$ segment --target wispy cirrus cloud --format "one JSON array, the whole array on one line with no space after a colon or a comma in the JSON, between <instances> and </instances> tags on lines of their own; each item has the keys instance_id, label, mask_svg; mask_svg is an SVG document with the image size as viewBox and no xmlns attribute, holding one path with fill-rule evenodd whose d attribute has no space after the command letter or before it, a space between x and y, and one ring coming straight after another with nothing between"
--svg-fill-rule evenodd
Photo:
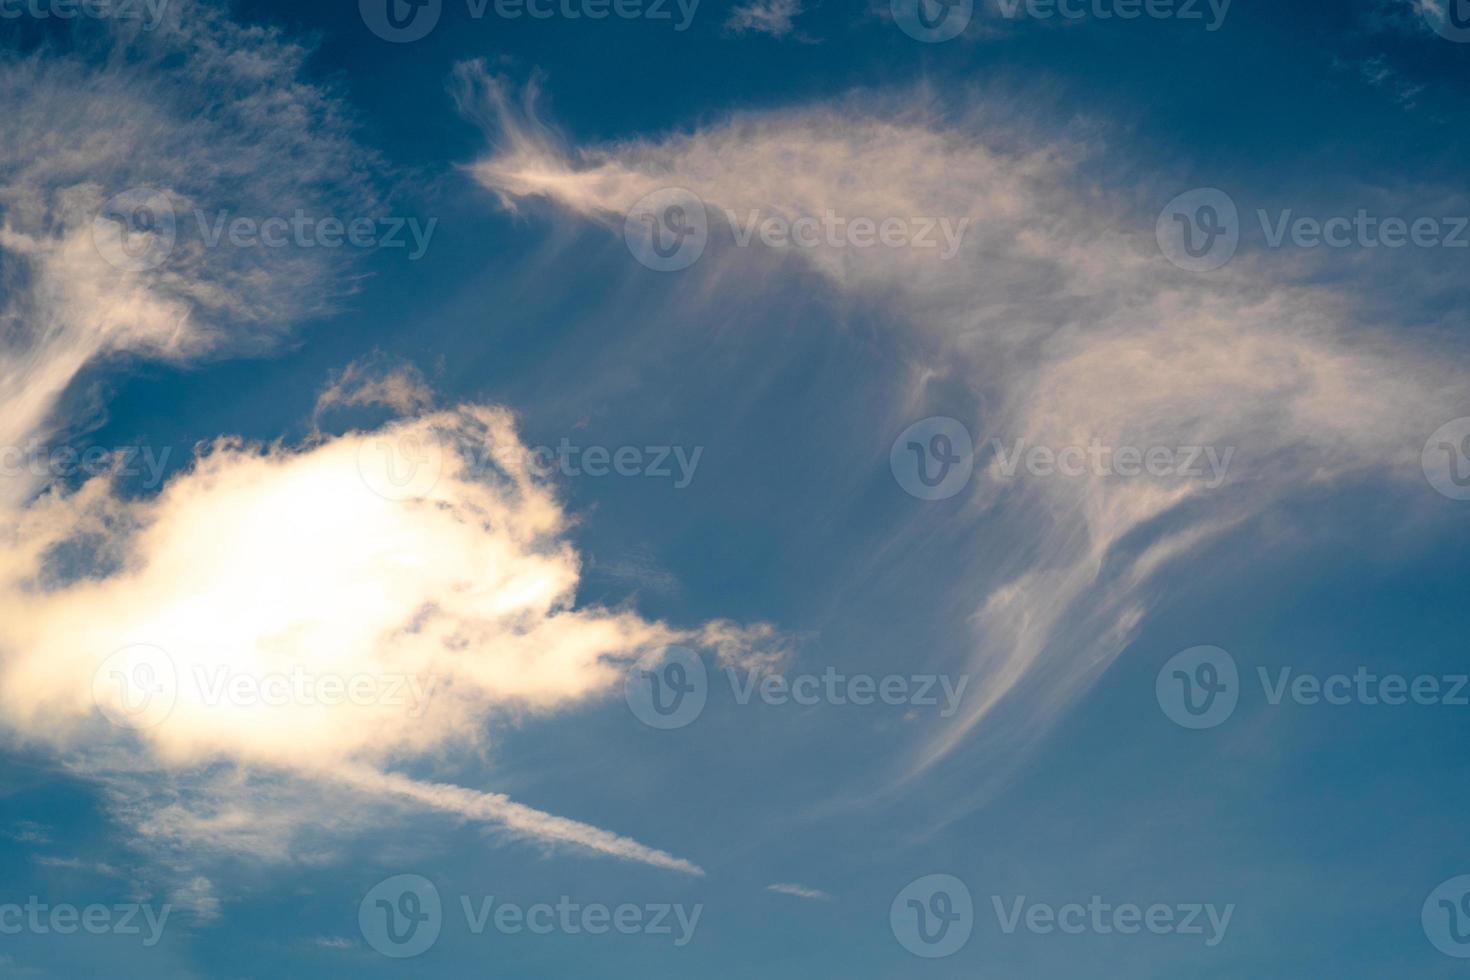
<instances>
[{"instance_id":1,"label":"wispy cirrus cloud","mask_svg":"<svg viewBox=\"0 0 1470 980\"><path fill-rule=\"evenodd\" d=\"M1162 586L1162 576L1209 542L1292 499L1356 481L1380 481L1408 495L1423 489L1418 459L1426 436L1462 410L1469 392L1464 345L1447 336L1410 338L1357 318L1351 296L1299 283L1250 253L1209 276L1178 269L1162 258L1154 239L1154 215L1179 189L1156 177L1146 203L1088 178L1084 166L1100 152L1084 126L1042 136L1001 97L939 101L920 91L891 101L878 94L733 116L692 131L571 148L538 117L535 86L520 93L474 64L460 68L459 98L488 122L491 149L469 169L486 188L518 209L537 201L621 235L625 216L641 198L668 186L682 188L704 201L710 242L681 293L716 308L723 284L746 281L735 270L759 258L731 246L743 215L887 217L940 216L970 220L963 247L951 262L922 250L776 244L769 250L821 273L838 293L882 304L912 337L911 386L887 408L888 425L874 431L868 447L875 469L885 464L892 434L923 415L931 386L963 384L985 424L976 434L1046 446L1191 446L1238 450L1222 484L1148 476L1006 477L983 457L968 517L973 526L1024 528L1025 547L976 559L971 577L949 587L970 595L975 695L954 719L930 730L909 761L907 775L923 772L978 734L1014 750L1032 741L1128 645ZM1019 706L998 729L980 727L1008 702Z\"/></svg>"},{"instance_id":2,"label":"wispy cirrus cloud","mask_svg":"<svg viewBox=\"0 0 1470 980\"><path fill-rule=\"evenodd\" d=\"M309 50L271 30L238 26L211 3L171 3L163 24L147 32L124 20L109 20L98 37L79 21L68 46L0 59L0 83L11 103L0 124L0 248L6 256L0 288L0 396L10 409L0 427L0 444L15 445L58 424L49 416L77 374L100 357L126 352L159 359L195 358L213 351L258 349L304 317L331 309L351 287L341 275L350 256L343 250L209 247L194 211L257 216L365 214L377 207L373 155L355 142L342 104L332 92L301 79ZM13 500L35 490L35 485L9 479L2 490Z\"/></svg>"}]
</instances>

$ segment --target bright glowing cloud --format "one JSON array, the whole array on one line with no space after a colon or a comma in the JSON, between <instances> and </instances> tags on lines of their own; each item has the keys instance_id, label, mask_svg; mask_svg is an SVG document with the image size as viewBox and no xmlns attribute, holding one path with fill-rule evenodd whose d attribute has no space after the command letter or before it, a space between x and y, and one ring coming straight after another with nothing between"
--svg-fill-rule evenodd
<instances>
[{"instance_id":1,"label":"bright glowing cloud","mask_svg":"<svg viewBox=\"0 0 1470 980\"><path fill-rule=\"evenodd\" d=\"M615 689L632 663L674 642L701 644L728 660L740 659L771 634L718 623L683 631L622 611L575 606L580 560L564 536L569 524L550 487L536 478L505 410L468 406L398 422L378 431L323 438L297 449L220 441L153 498L120 500L101 476L71 494L48 493L18 515L18 537L0 569L0 710L23 735L67 751L133 734L150 759L176 768L224 762L299 775L503 825L512 832L698 874L696 865L603 831L460 787L415 782L390 772L393 764L442 752L494 751L488 722L550 712ZM56 557L68 544L89 552L85 575L55 568Z\"/></svg>"},{"instance_id":2,"label":"bright glowing cloud","mask_svg":"<svg viewBox=\"0 0 1470 980\"><path fill-rule=\"evenodd\" d=\"M774 635L715 622L684 631L622 611L576 605L581 560L565 535L570 522L549 486L534 477L506 410L473 404L434 413L429 389L414 372L350 365L320 396L315 421L337 409L384 404L403 417L375 431L320 435L292 447L219 439L153 497L122 498L107 475L68 490L25 472L0 479L0 524L8 538L0 572L0 711L13 738L50 747L68 770L102 784L116 812L173 873L175 897L208 917L219 906L198 866L218 851L282 860L315 828L364 829L394 809L436 810L494 825L506 834L698 874L697 865L598 828L535 810L497 795L404 776L395 768L412 761L420 773L451 754L494 752L493 723L546 714L609 693L630 663L677 639L737 660ZM150 33L113 22L95 45L79 35L68 51L0 62L9 107L0 122L0 236L4 337L0 350L0 445L14 446L92 422L65 400L77 375L102 356L123 351L175 361L262 347L304 316L329 310L348 288L344 249L236 247L207 238L219 220L372 215L374 158L353 143L340 101L299 77L308 52L267 29L238 27L212 5L173 3L166 22Z\"/></svg>"}]
</instances>

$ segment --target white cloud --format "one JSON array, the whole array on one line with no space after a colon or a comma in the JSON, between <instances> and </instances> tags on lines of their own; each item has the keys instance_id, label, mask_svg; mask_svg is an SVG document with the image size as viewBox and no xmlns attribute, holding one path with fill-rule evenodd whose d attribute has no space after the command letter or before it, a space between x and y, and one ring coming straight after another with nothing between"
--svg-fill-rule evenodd
<instances>
[{"instance_id":1,"label":"white cloud","mask_svg":"<svg viewBox=\"0 0 1470 980\"><path fill-rule=\"evenodd\" d=\"M925 413L926 384L963 381L986 425L975 436L1047 446L1207 446L1237 451L1223 486L1159 477L1001 480L995 470L979 475L972 516L996 527L1025 528L1026 551L976 559L974 577L955 586L972 595L974 699L916 752L912 771L922 771L959 746L1003 701L1026 697L1007 738L1012 748L1033 738L1128 645L1158 587L1158 573L1196 552L1201 544L1290 498L1353 479L1393 480L1423 495L1418 455L1429 432L1462 412L1468 390L1464 350L1445 339L1412 339L1356 322L1352 297L1292 283L1249 253L1212 275L1195 275L1167 264L1154 243L1154 215L1178 189L1158 190L1141 207L1090 181L1080 166L1094 151L1088 140L1014 119L1006 103L942 108L920 91L906 101L868 93L840 102L737 115L693 131L598 146L568 147L537 119L534 88L517 101L505 83L468 64L460 69L462 101L488 108L491 151L470 168L478 181L512 206L539 199L621 236L623 216L639 197L675 185L702 197L709 215L710 245L681 285L681 296L718 306L722 285L748 282L753 262L769 273L774 262L733 246L727 215L888 217L943 216L971 221L963 247L952 262L916 249L777 246L777 257L818 269L839 293L880 305L913 334L912 386L869 440L874 468L885 466L891 435Z\"/></svg>"},{"instance_id":2,"label":"white cloud","mask_svg":"<svg viewBox=\"0 0 1470 980\"><path fill-rule=\"evenodd\" d=\"M793 19L803 13L801 0L751 0L733 9L725 27L736 33L752 32L769 34L779 38L791 34L793 30Z\"/></svg>"},{"instance_id":3,"label":"white cloud","mask_svg":"<svg viewBox=\"0 0 1470 980\"><path fill-rule=\"evenodd\" d=\"M11 652L0 669L0 707L24 736L83 757L91 771L117 771L118 761L89 755L86 746L112 742L96 706L118 719L139 718L136 738L151 762L182 771L225 762L489 822L517 835L697 874L698 866L623 837L514 803L502 796L401 777L392 767L409 759L495 749L489 723L545 714L614 691L633 662L676 642L700 644L733 661L771 634L714 623L689 632L642 619L631 611L575 606L581 561L564 536L569 523L550 486L537 480L505 410L466 406L293 448L221 441L151 499L121 500L101 476L72 494L48 493L18 515L18 537L0 566L0 647ZM216 784L210 795L228 805L141 812L138 824L165 837L206 842L253 824L254 812ZM108 557L79 577L48 571L48 563L66 541ZM155 714L130 716L127 709L149 693L132 680L146 666L148 683L166 674L171 694ZM240 848L275 857L288 853L279 829L265 825L266 840ZM255 683L304 677L285 697L257 696ZM137 650L143 659L117 663L114 652Z\"/></svg>"},{"instance_id":4,"label":"white cloud","mask_svg":"<svg viewBox=\"0 0 1470 980\"><path fill-rule=\"evenodd\" d=\"M832 897L823 891L792 883L776 883L767 886L767 890L771 892L811 900L829 901Z\"/></svg>"},{"instance_id":5,"label":"white cloud","mask_svg":"<svg viewBox=\"0 0 1470 980\"><path fill-rule=\"evenodd\" d=\"M108 877L123 877L122 871L104 862L88 861L75 857L67 858L45 855L38 855L33 858L36 864L43 867L77 871Z\"/></svg>"},{"instance_id":6,"label":"white cloud","mask_svg":"<svg viewBox=\"0 0 1470 980\"><path fill-rule=\"evenodd\" d=\"M628 663L678 639L736 659L774 634L713 622L685 631L620 610L576 606L581 560L565 536L569 523L551 488L535 479L505 410L472 405L431 413L432 394L414 373L351 366L324 393L317 412L379 403L411 416L376 430L320 435L294 447L219 439L153 497L124 498L101 476L70 492L18 475L0 480L0 525L8 538L0 565L0 704L12 738L48 747L71 773L96 781L179 902L207 919L220 904L204 868L213 857L242 854L270 862L333 853L332 831L360 832L408 811L433 810L487 823L543 846L570 846L697 875L697 865L612 833L486 793L400 775L409 762L422 774L456 754L494 753L496 723L549 714L612 692ZM4 249L0 355L1 446L87 425L63 399L78 373L103 356L122 352L176 360L262 348L302 317L327 311L347 291L344 250L210 246L190 216L371 216L373 156L353 144L341 102L299 78L309 52L267 29L236 26L212 5L174 2L165 25L147 34L113 23L114 36L0 63L8 110L0 119L0 249ZM148 209L128 235L148 262L118 261L121 227L100 215L110 197L135 188ZM147 727L116 728L97 711L124 720L161 677L173 680L171 696L148 700ZM365 697L266 686L301 678L341 685L368 681ZM178 219L170 249L159 216L171 211Z\"/></svg>"},{"instance_id":7,"label":"white cloud","mask_svg":"<svg viewBox=\"0 0 1470 980\"><path fill-rule=\"evenodd\" d=\"M167 22L150 32L131 31L124 21L107 21L114 34L89 40L80 27L64 55L48 48L30 57L0 60L0 90L7 92L7 110L0 118L0 250L4 256L0 311L0 398L8 407L0 428L0 445L17 445L54 427L52 412L74 377L98 357L123 352L173 359L196 357L208 351L257 348L303 317L328 310L348 289L342 273L348 250L208 246L195 209L212 225L219 218L372 214L376 203L368 182L373 157L353 143L340 105L329 92L298 79L308 51L269 30L236 26L211 4L182 2L169 4ZM139 262L118 262L123 230L114 218L128 218ZM21 500L35 490L35 484L10 479L0 486L0 499ZM104 209L110 198L128 192L127 208ZM166 247L171 213L174 245Z\"/></svg>"},{"instance_id":8,"label":"white cloud","mask_svg":"<svg viewBox=\"0 0 1470 980\"><path fill-rule=\"evenodd\" d=\"M382 406L390 409L400 416L419 414L431 407L435 400L432 391L420 372L411 365L386 363L380 356L354 362L335 375L318 397L313 417L319 421L323 415L334 409Z\"/></svg>"}]
</instances>

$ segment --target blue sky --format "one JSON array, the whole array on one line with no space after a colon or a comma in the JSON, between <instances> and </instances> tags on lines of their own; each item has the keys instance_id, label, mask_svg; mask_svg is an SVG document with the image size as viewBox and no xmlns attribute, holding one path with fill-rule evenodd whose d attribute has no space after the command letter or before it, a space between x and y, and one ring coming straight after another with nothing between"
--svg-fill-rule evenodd
<instances>
[{"instance_id":1,"label":"blue sky","mask_svg":"<svg viewBox=\"0 0 1470 980\"><path fill-rule=\"evenodd\" d=\"M1459 842L1467 773L1461 584L1470 565L1470 410L1464 265L1470 246L1461 96L1470 77L1470 11L1431 0L1191 4L1065 3L850 4L757 0L589 19L585 0L514 19L456 0L390 9L419 38L393 41L386 4L155 3L62 20L56 0L0 5L0 390L9 411L0 431L0 808L0 973L7 976L1232 977L1459 976L1470 953L1470 858ZM956 36L927 42L908 32L948 16Z\"/></svg>"}]
</instances>

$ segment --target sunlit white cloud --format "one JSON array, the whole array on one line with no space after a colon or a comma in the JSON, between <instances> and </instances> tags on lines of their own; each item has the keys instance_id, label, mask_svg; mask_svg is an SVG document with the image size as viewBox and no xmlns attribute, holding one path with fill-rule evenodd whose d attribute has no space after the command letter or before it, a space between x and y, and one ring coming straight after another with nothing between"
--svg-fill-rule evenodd
<instances>
[{"instance_id":1,"label":"sunlit white cloud","mask_svg":"<svg viewBox=\"0 0 1470 980\"><path fill-rule=\"evenodd\" d=\"M538 480L505 410L467 406L292 448L219 442L151 499L120 500L101 476L70 494L49 492L19 515L17 537L0 570L0 647L11 652L0 671L0 704L8 721L28 737L70 752L110 735L96 708L135 731L149 758L175 768L225 762L290 773L497 824L517 834L698 874L697 866L621 837L488 794L396 776L392 765L438 753L494 750L488 723L540 715L612 691L633 662L676 642L698 643L736 660L768 634L717 623L682 631L626 611L576 606L581 561L564 536L570 523L550 486ZM66 542L88 549L85 575L49 567ZM139 709L156 681L166 684L160 705Z\"/></svg>"},{"instance_id":2,"label":"sunlit white cloud","mask_svg":"<svg viewBox=\"0 0 1470 980\"><path fill-rule=\"evenodd\" d=\"M367 832L408 812L441 812L547 848L571 847L696 875L697 864L588 824L423 776L448 758L494 759L496 726L544 717L611 693L630 664L675 640L704 647L725 661L772 656L774 631L715 622L680 628L576 601L582 561L567 535L572 523L551 486L536 477L505 409L473 404L436 411L426 382L410 369L352 365L331 380L318 402L311 436L294 445L214 439L154 496L123 497L108 474L67 489L30 474L7 475L0 487L0 522L7 544L0 566L0 711L10 738L52 752L64 770L97 784L177 903L205 919L221 911L207 865L227 855L283 862L336 853L321 834ZM179 361L262 349L304 317L332 309L351 287L342 249L243 249L207 242L188 214L269 216L365 214L376 206L373 155L354 144L343 105L330 91L301 80L308 50L267 29L237 26L210 4L177 4L151 34L112 24L108 36L0 63L0 84L14 99L0 123L1 395L8 407L0 444L16 445L91 425L93 407L68 403L69 388L89 365L116 353ZM398 417L373 429L323 433L334 412L378 406Z\"/></svg>"}]
</instances>

